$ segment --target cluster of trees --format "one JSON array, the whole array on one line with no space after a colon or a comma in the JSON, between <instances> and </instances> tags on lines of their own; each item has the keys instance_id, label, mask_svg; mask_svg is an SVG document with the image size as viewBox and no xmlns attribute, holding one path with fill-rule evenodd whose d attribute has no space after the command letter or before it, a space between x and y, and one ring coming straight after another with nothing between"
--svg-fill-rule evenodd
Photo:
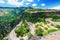
<instances>
[{"instance_id":1,"label":"cluster of trees","mask_svg":"<svg viewBox=\"0 0 60 40\"><path fill-rule=\"evenodd\" d=\"M60 29L60 25L56 25L56 29L57 27L59 31Z\"/></svg>"},{"instance_id":2,"label":"cluster of trees","mask_svg":"<svg viewBox=\"0 0 60 40\"><path fill-rule=\"evenodd\" d=\"M4 39L2 38L8 35L7 34L14 28L14 27L18 22L19 18L16 16L8 16L6 17L1 17L0 24L0 40Z\"/></svg>"},{"instance_id":3,"label":"cluster of trees","mask_svg":"<svg viewBox=\"0 0 60 40\"><path fill-rule=\"evenodd\" d=\"M46 31L42 34L45 35L46 35L53 32L58 31L55 29L51 29Z\"/></svg>"},{"instance_id":4,"label":"cluster of trees","mask_svg":"<svg viewBox=\"0 0 60 40\"><path fill-rule=\"evenodd\" d=\"M54 15L50 15L49 18L58 19L60 19L60 16Z\"/></svg>"},{"instance_id":5,"label":"cluster of trees","mask_svg":"<svg viewBox=\"0 0 60 40\"><path fill-rule=\"evenodd\" d=\"M52 19L52 21L56 22L60 22L60 19Z\"/></svg>"},{"instance_id":6,"label":"cluster of trees","mask_svg":"<svg viewBox=\"0 0 60 40\"><path fill-rule=\"evenodd\" d=\"M20 8L15 7L17 8L11 7L0 7L0 8L4 10L0 10L3 11L1 12L8 11L8 14L6 14L2 13L5 15L1 16L0 17L0 40L3 40L4 37L7 36L8 33L18 24L21 19L21 13L25 10L24 7ZM23 8L23 9L22 10L22 8Z\"/></svg>"},{"instance_id":7,"label":"cluster of trees","mask_svg":"<svg viewBox=\"0 0 60 40\"><path fill-rule=\"evenodd\" d=\"M43 9L35 8L31 8L33 7L26 9L26 12L30 12L30 11L34 12L35 11L45 11Z\"/></svg>"},{"instance_id":8,"label":"cluster of trees","mask_svg":"<svg viewBox=\"0 0 60 40\"><path fill-rule=\"evenodd\" d=\"M51 15L47 17L52 18L52 21L56 22L60 22L60 16L55 15Z\"/></svg>"},{"instance_id":9,"label":"cluster of trees","mask_svg":"<svg viewBox=\"0 0 60 40\"><path fill-rule=\"evenodd\" d=\"M40 28L39 28L35 30L36 35L39 36L43 36L43 30Z\"/></svg>"},{"instance_id":10,"label":"cluster of trees","mask_svg":"<svg viewBox=\"0 0 60 40\"><path fill-rule=\"evenodd\" d=\"M28 26L23 20L23 22L19 28L15 30L15 32L18 38L20 35L21 37L25 35L30 31Z\"/></svg>"},{"instance_id":11,"label":"cluster of trees","mask_svg":"<svg viewBox=\"0 0 60 40\"><path fill-rule=\"evenodd\" d=\"M55 31L58 31L55 29L49 29L45 27L43 28L47 31L45 31L40 27L44 27L43 26L42 24L34 26L36 27L35 33L37 36L41 36L46 35ZM57 30L60 30L60 25L58 25L55 27L59 29Z\"/></svg>"},{"instance_id":12,"label":"cluster of trees","mask_svg":"<svg viewBox=\"0 0 60 40\"><path fill-rule=\"evenodd\" d=\"M33 8L32 11L43 11L43 9L35 8Z\"/></svg>"},{"instance_id":13,"label":"cluster of trees","mask_svg":"<svg viewBox=\"0 0 60 40\"><path fill-rule=\"evenodd\" d=\"M25 13L24 14L23 18L33 23L38 22L45 21L46 15L42 13L37 14Z\"/></svg>"},{"instance_id":14,"label":"cluster of trees","mask_svg":"<svg viewBox=\"0 0 60 40\"><path fill-rule=\"evenodd\" d=\"M14 28L17 23L18 25L19 19L20 21L20 16L19 16L15 14L13 14L15 13L10 11L8 14L1 16L0 17L0 40L3 40L4 37L7 36L8 33Z\"/></svg>"}]
</instances>

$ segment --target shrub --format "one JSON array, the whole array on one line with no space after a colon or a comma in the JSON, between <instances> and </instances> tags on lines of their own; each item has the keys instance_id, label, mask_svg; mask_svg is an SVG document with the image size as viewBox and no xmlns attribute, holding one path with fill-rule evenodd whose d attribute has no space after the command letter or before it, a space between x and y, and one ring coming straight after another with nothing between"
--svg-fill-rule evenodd
<instances>
[{"instance_id":1,"label":"shrub","mask_svg":"<svg viewBox=\"0 0 60 40\"><path fill-rule=\"evenodd\" d=\"M57 27L59 31L60 29L60 25L56 25L56 29Z\"/></svg>"},{"instance_id":2,"label":"shrub","mask_svg":"<svg viewBox=\"0 0 60 40\"><path fill-rule=\"evenodd\" d=\"M28 39L30 39L33 35L30 33L28 33Z\"/></svg>"},{"instance_id":3,"label":"shrub","mask_svg":"<svg viewBox=\"0 0 60 40\"><path fill-rule=\"evenodd\" d=\"M20 40L24 40L22 37Z\"/></svg>"},{"instance_id":4,"label":"shrub","mask_svg":"<svg viewBox=\"0 0 60 40\"><path fill-rule=\"evenodd\" d=\"M36 35L39 36L43 36L43 30L40 28L39 28L35 30Z\"/></svg>"},{"instance_id":5,"label":"shrub","mask_svg":"<svg viewBox=\"0 0 60 40\"><path fill-rule=\"evenodd\" d=\"M54 29L50 29L50 30L45 31L44 30L43 35L46 35L55 31L58 31Z\"/></svg>"},{"instance_id":6,"label":"shrub","mask_svg":"<svg viewBox=\"0 0 60 40\"><path fill-rule=\"evenodd\" d=\"M52 19L52 21L56 22L60 22L60 19Z\"/></svg>"},{"instance_id":7,"label":"shrub","mask_svg":"<svg viewBox=\"0 0 60 40\"><path fill-rule=\"evenodd\" d=\"M58 30L52 29L50 30L48 30L48 34L52 32L56 31Z\"/></svg>"}]
</instances>

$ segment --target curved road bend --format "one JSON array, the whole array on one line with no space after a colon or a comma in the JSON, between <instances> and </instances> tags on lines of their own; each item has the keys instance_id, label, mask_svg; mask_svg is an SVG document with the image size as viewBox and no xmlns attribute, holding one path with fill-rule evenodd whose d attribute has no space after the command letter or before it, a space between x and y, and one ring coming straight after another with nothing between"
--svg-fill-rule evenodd
<instances>
[{"instance_id":1,"label":"curved road bend","mask_svg":"<svg viewBox=\"0 0 60 40\"><path fill-rule=\"evenodd\" d=\"M8 40L20 40L20 39L16 37L14 33L15 31L14 30L18 28L22 23L22 21L17 25L16 26L12 31L11 31L7 37Z\"/></svg>"}]
</instances>

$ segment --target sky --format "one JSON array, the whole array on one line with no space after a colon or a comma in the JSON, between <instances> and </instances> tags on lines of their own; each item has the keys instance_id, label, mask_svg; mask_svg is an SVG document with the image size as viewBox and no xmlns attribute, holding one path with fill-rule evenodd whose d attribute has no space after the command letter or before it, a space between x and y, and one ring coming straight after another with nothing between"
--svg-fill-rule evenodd
<instances>
[{"instance_id":1,"label":"sky","mask_svg":"<svg viewBox=\"0 0 60 40\"><path fill-rule=\"evenodd\" d=\"M60 0L0 0L0 7L23 7L21 6L27 7L31 6L32 7L45 9L60 9Z\"/></svg>"}]
</instances>

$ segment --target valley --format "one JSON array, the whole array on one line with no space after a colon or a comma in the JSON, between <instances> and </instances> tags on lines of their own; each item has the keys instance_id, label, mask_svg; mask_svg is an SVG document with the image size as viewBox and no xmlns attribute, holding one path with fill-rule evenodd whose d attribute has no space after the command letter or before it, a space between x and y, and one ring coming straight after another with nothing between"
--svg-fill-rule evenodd
<instances>
[{"instance_id":1,"label":"valley","mask_svg":"<svg viewBox=\"0 0 60 40\"><path fill-rule=\"evenodd\" d=\"M38 9L38 8L26 8L26 7L21 7L21 8L2 8L0 9L0 40L42 40L41 38L47 35L49 35L49 34L57 31L60 31L60 12L59 12L60 10L55 10L55 9ZM50 13L52 13L50 14ZM44 40L44 39L43 40Z\"/></svg>"}]
</instances>

